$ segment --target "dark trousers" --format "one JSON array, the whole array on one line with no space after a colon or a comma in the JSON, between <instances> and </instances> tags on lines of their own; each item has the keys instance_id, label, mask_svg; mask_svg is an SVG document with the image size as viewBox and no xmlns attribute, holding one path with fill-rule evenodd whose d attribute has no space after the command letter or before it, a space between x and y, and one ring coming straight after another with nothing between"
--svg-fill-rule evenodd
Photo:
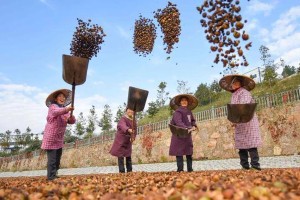
<instances>
[{"instance_id":1,"label":"dark trousers","mask_svg":"<svg viewBox=\"0 0 300 200\"><path fill-rule=\"evenodd\" d=\"M177 168L177 172L185 171L182 169L184 168L183 157L184 156L176 156ZM187 171L189 172L193 171L192 164L192 155L186 155L187 167Z\"/></svg>"},{"instance_id":2,"label":"dark trousers","mask_svg":"<svg viewBox=\"0 0 300 200\"><path fill-rule=\"evenodd\" d=\"M125 173L124 161L124 157L118 157L118 162L119 172L121 173ZM132 172L132 162L131 157L125 157L126 162L126 166L127 172Z\"/></svg>"},{"instance_id":3,"label":"dark trousers","mask_svg":"<svg viewBox=\"0 0 300 200\"><path fill-rule=\"evenodd\" d=\"M56 178L56 173L60 166L60 162L62 154L62 148L59 149L47 150L47 160L48 158L47 167L47 178L48 180L52 180Z\"/></svg>"},{"instance_id":4,"label":"dark trousers","mask_svg":"<svg viewBox=\"0 0 300 200\"><path fill-rule=\"evenodd\" d=\"M239 149L240 163L243 168L248 169L250 168L248 160L249 154L250 156L251 161L250 163L253 168L260 168L259 160L259 156L258 153L257 148L251 148L249 149Z\"/></svg>"}]
</instances>

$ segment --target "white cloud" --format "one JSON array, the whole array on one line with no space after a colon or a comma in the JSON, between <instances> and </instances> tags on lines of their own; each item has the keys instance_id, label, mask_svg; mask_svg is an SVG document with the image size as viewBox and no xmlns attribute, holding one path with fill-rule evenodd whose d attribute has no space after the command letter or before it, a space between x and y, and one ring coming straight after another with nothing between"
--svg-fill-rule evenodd
<instances>
[{"instance_id":1,"label":"white cloud","mask_svg":"<svg viewBox=\"0 0 300 200\"><path fill-rule=\"evenodd\" d=\"M273 24L273 29L271 34L269 35L274 39L280 39L284 37L287 37L295 32L299 26L300 10L300 6L292 8L286 13L281 14L279 19Z\"/></svg>"},{"instance_id":2,"label":"white cloud","mask_svg":"<svg viewBox=\"0 0 300 200\"><path fill-rule=\"evenodd\" d=\"M252 30L256 29L258 22L258 20L256 19L252 19L250 22L249 20L245 26L245 30L248 32L250 32Z\"/></svg>"},{"instance_id":3,"label":"white cloud","mask_svg":"<svg viewBox=\"0 0 300 200\"><path fill-rule=\"evenodd\" d=\"M58 67L51 64L48 64L46 67L51 70L55 71L56 72L61 72L61 67Z\"/></svg>"},{"instance_id":4,"label":"white cloud","mask_svg":"<svg viewBox=\"0 0 300 200\"><path fill-rule=\"evenodd\" d=\"M285 62L285 64L296 67L296 68L299 67L300 61L299 57L300 53L300 48L295 48L282 54L281 57Z\"/></svg>"},{"instance_id":5,"label":"white cloud","mask_svg":"<svg viewBox=\"0 0 300 200\"><path fill-rule=\"evenodd\" d=\"M269 33L271 32L267 29L265 28L259 28L258 34L260 38L261 38L263 42L268 43L270 42Z\"/></svg>"},{"instance_id":6,"label":"white cloud","mask_svg":"<svg viewBox=\"0 0 300 200\"><path fill-rule=\"evenodd\" d=\"M0 81L7 82L7 83L11 81L10 79L5 76L5 75L0 72Z\"/></svg>"},{"instance_id":7,"label":"white cloud","mask_svg":"<svg viewBox=\"0 0 300 200\"><path fill-rule=\"evenodd\" d=\"M163 58L155 56L156 57L151 58L151 63L154 65L160 65L164 63L166 58L165 57Z\"/></svg>"},{"instance_id":8,"label":"white cloud","mask_svg":"<svg viewBox=\"0 0 300 200\"><path fill-rule=\"evenodd\" d=\"M35 87L25 85L13 84L1 84L0 86L0 90L1 90L5 93L24 92L27 93L35 92L39 91L39 89Z\"/></svg>"},{"instance_id":9,"label":"white cloud","mask_svg":"<svg viewBox=\"0 0 300 200\"><path fill-rule=\"evenodd\" d=\"M41 133L44 129L46 122L46 118L48 110L45 104L45 100L52 91L44 92L40 89L36 87L26 85L10 84L0 84L0 108L1 112L0 119L0 132L4 132L7 130L13 131L18 128L21 132L25 132L26 128L30 127L33 133ZM74 115L77 117L81 111L86 117L88 115L92 105L94 105L99 118L99 116L108 100L104 97L99 95L94 95L87 98L81 98L79 94L75 99L74 108L75 106Z\"/></svg>"},{"instance_id":10,"label":"white cloud","mask_svg":"<svg viewBox=\"0 0 300 200\"><path fill-rule=\"evenodd\" d=\"M101 112L102 114L104 105L107 103L107 99L105 97L99 95L95 95L85 98L79 98L81 97L75 98L74 105L74 109L75 107L74 114L76 118L78 116L81 111L86 118L89 114L90 110L92 107L92 105L96 107L95 108L98 118L100 115Z\"/></svg>"},{"instance_id":11,"label":"white cloud","mask_svg":"<svg viewBox=\"0 0 300 200\"><path fill-rule=\"evenodd\" d=\"M248 12L254 14L261 12L263 12L263 13L265 16L270 14L271 11L275 6L277 4L276 1L274 1L271 3L270 4L264 3L258 0L251 0L249 6L247 6Z\"/></svg>"},{"instance_id":12,"label":"white cloud","mask_svg":"<svg viewBox=\"0 0 300 200\"><path fill-rule=\"evenodd\" d=\"M124 82L119 84L120 86L121 91L123 91L128 92L129 86L132 86L132 83L128 81L126 81Z\"/></svg>"},{"instance_id":13,"label":"white cloud","mask_svg":"<svg viewBox=\"0 0 300 200\"><path fill-rule=\"evenodd\" d=\"M104 85L104 82L102 81L94 81L92 84L97 86Z\"/></svg>"},{"instance_id":14,"label":"white cloud","mask_svg":"<svg viewBox=\"0 0 300 200\"><path fill-rule=\"evenodd\" d=\"M122 37L127 39L131 39L131 34L123 28L119 26L117 26L117 29L119 33Z\"/></svg>"},{"instance_id":15,"label":"white cloud","mask_svg":"<svg viewBox=\"0 0 300 200\"><path fill-rule=\"evenodd\" d=\"M52 9L53 7L49 4L48 0L39 0L41 3Z\"/></svg>"},{"instance_id":16,"label":"white cloud","mask_svg":"<svg viewBox=\"0 0 300 200\"><path fill-rule=\"evenodd\" d=\"M271 25L272 29L260 28L259 33L260 36L265 43L265 47L266 45L269 49L269 53L274 57L275 63L280 59L284 59L285 63L297 67L300 60L299 54L300 38L300 33L299 29L300 25L300 6L296 7L293 7L286 12L281 14L277 20Z\"/></svg>"},{"instance_id":17,"label":"white cloud","mask_svg":"<svg viewBox=\"0 0 300 200\"><path fill-rule=\"evenodd\" d=\"M42 132L46 119L47 108L44 103L44 99L46 98L46 94L41 92L38 88L24 85L10 84L2 84L0 87L0 108L1 112L0 121L0 132L4 132L7 130L13 131L17 128L24 132L29 125L33 132L38 133Z\"/></svg>"},{"instance_id":18,"label":"white cloud","mask_svg":"<svg viewBox=\"0 0 300 200\"><path fill-rule=\"evenodd\" d=\"M277 56L285 53L289 51L293 51L293 49L298 48L300 45L300 32L294 32L296 33L292 34L288 37L284 38L280 38L277 40L275 40L267 45L270 50L270 53L273 54L277 55Z\"/></svg>"}]
</instances>

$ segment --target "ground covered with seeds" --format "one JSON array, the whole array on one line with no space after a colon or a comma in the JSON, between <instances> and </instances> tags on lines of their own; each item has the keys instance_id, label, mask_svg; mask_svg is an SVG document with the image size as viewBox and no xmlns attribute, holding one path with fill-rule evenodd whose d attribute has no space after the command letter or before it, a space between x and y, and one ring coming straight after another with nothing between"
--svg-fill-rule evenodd
<instances>
[{"instance_id":1,"label":"ground covered with seeds","mask_svg":"<svg viewBox=\"0 0 300 200\"><path fill-rule=\"evenodd\" d=\"M255 200L271 200L288 199L293 200L300 199L300 168L289 168L287 169L263 169L262 171L250 170L230 170L187 172L157 172L153 173L145 172L135 172L123 174L102 174L63 176L53 181L47 181L45 177L29 177L7 178L0 178L0 199L27 199L31 200L44 199L66 199L70 200L83 199L89 200L96 199L101 199L105 200L112 199L139 199L158 200L162 199L173 200L218 200L229 199L242 200L246 199Z\"/></svg>"}]
</instances>

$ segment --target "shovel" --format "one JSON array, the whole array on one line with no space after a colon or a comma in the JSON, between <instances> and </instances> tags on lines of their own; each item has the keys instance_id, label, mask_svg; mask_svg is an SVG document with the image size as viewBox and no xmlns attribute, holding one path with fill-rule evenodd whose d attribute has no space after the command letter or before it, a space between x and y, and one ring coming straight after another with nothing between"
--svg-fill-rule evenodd
<instances>
[{"instance_id":1,"label":"shovel","mask_svg":"<svg viewBox=\"0 0 300 200\"><path fill-rule=\"evenodd\" d=\"M83 84L86 80L88 66L89 60L90 59L73 56L67 55L63 55L62 60L63 58L63 77L64 81L72 85L72 99L71 106L74 107L75 91L75 86ZM73 111L72 110L71 113L71 117L73 113Z\"/></svg>"},{"instance_id":2,"label":"shovel","mask_svg":"<svg viewBox=\"0 0 300 200\"><path fill-rule=\"evenodd\" d=\"M148 91L146 90L141 89L133 87L130 86L129 88L127 104L127 108L134 111L133 114L133 123L132 128L134 132L135 130L134 124L135 122L135 118L136 112L144 111L142 110L144 109L148 94ZM131 139L133 142L134 137L133 133L132 135L131 133Z\"/></svg>"}]
</instances>

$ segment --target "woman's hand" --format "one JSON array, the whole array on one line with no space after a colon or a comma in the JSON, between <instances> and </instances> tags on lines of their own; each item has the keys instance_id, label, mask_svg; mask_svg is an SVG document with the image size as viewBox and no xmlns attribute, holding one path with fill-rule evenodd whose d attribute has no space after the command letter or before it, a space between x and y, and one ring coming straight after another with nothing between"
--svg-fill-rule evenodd
<instances>
[{"instance_id":1,"label":"woman's hand","mask_svg":"<svg viewBox=\"0 0 300 200\"><path fill-rule=\"evenodd\" d=\"M66 107L67 112L69 112L74 110L74 107L70 106L68 107Z\"/></svg>"},{"instance_id":2,"label":"woman's hand","mask_svg":"<svg viewBox=\"0 0 300 200\"><path fill-rule=\"evenodd\" d=\"M133 130L131 129L126 130L131 134L133 134Z\"/></svg>"}]
</instances>

